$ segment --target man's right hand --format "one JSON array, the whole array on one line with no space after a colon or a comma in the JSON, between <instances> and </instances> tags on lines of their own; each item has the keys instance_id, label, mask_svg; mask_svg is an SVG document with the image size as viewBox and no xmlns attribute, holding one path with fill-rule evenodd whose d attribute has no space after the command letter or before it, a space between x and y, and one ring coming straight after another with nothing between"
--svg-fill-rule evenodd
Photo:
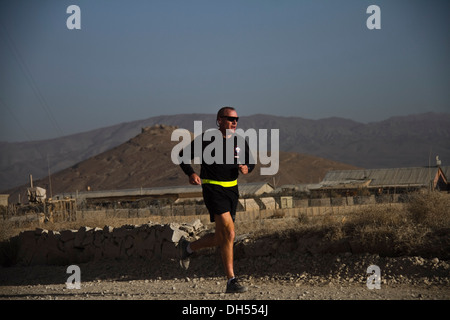
<instances>
[{"instance_id":1,"label":"man's right hand","mask_svg":"<svg viewBox=\"0 0 450 320\"><path fill-rule=\"evenodd\" d=\"M201 178L195 173L194 173L190 175L189 179L189 183L193 185L201 185Z\"/></svg>"}]
</instances>

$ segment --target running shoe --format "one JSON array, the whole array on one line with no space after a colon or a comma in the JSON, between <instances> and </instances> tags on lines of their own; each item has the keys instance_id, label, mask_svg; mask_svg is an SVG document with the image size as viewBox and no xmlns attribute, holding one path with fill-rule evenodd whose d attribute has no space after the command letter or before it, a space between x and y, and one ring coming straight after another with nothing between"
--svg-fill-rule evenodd
<instances>
[{"instance_id":1,"label":"running shoe","mask_svg":"<svg viewBox=\"0 0 450 320\"><path fill-rule=\"evenodd\" d=\"M189 258L192 254L193 253L188 253L187 248L190 242L188 241L183 237L180 241L179 243L180 257L180 266L186 270L189 268L190 260L190 258Z\"/></svg>"},{"instance_id":2,"label":"running shoe","mask_svg":"<svg viewBox=\"0 0 450 320\"><path fill-rule=\"evenodd\" d=\"M226 293L242 293L247 291L248 289L247 287L240 284L236 278L234 278L228 283L227 284Z\"/></svg>"}]
</instances>

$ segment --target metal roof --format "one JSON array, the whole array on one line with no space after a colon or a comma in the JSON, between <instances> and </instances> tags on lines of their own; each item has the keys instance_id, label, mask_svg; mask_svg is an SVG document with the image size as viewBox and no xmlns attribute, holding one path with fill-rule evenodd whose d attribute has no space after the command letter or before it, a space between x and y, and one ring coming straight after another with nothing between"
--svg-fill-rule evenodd
<instances>
[{"instance_id":1,"label":"metal roof","mask_svg":"<svg viewBox=\"0 0 450 320\"><path fill-rule=\"evenodd\" d=\"M126 189L112 190L108 190L80 192L78 194L78 198L102 198L113 197L134 196L138 195L143 196L152 196L173 194L194 193L201 192L201 186L195 186L184 186L166 187L144 188Z\"/></svg>"},{"instance_id":2,"label":"metal roof","mask_svg":"<svg viewBox=\"0 0 450 320\"><path fill-rule=\"evenodd\" d=\"M430 182L435 178L438 173L439 167L412 167L410 168L399 168L377 169L348 170L330 171L328 172L321 183L323 187L331 186L335 186L338 184L364 184L369 182L368 186L372 187L391 186L428 186Z\"/></svg>"},{"instance_id":3,"label":"metal roof","mask_svg":"<svg viewBox=\"0 0 450 320\"><path fill-rule=\"evenodd\" d=\"M262 182L257 182L253 183L247 183L239 184L239 187L238 185L240 195L259 195L264 193L265 192L269 193L273 191L274 189L270 183Z\"/></svg>"},{"instance_id":4,"label":"metal roof","mask_svg":"<svg viewBox=\"0 0 450 320\"><path fill-rule=\"evenodd\" d=\"M274 190L274 193L280 193L286 191L291 191L308 192L308 191L317 189L321 187L321 183L312 183L308 184L290 184L282 185L278 187Z\"/></svg>"},{"instance_id":5,"label":"metal roof","mask_svg":"<svg viewBox=\"0 0 450 320\"><path fill-rule=\"evenodd\" d=\"M143 188L111 190L88 191L78 192L77 197L80 198L105 198L143 196L143 197L150 196L178 195L187 194L202 194L202 187L199 185L187 185L185 186L175 186L165 187ZM242 196L244 194L249 195L258 195L267 192L273 191L273 187L269 183L261 182L255 183L239 184L239 191ZM63 199L64 195L58 195Z\"/></svg>"}]
</instances>

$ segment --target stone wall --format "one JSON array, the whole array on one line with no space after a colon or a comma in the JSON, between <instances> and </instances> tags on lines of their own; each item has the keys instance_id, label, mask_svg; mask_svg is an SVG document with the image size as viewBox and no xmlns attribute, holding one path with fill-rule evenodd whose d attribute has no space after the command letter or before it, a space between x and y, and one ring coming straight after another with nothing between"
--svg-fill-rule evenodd
<instances>
[{"instance_id":1,"label":"stone wall","mask_svg":"<svg viewBox=\"0 0 450 320\"><path fill-rule=\"evenodd\" d=\"M159 224L127 225L116 228L109 226L102 228L96 228L82 227L77 230L52 231L39 228L35 230L21 232L18 237L17 265L61 265L74 264L105 259L125 259L129 258L162 259L178 258L178 243L181 237L192 237L204 229L200 220L196 220L189 224L172 223L164 225Z\"/></svg>"}]
</instances>

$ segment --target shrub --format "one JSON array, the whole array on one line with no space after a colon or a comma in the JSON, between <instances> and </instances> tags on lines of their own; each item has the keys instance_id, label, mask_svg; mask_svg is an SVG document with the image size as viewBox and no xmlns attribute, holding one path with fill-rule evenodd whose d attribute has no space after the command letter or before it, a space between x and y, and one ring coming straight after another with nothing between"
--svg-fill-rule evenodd
<instances>
[{"instance_id":1,"label":"shrub","mask_svg":"<svg viewBox=\"0 0 450 320\"><path fill-rule=\"evenodd\" d=\"M428 226L441 228L442 227L450 227L450 195L439 192L429 192L431 193L420 194L416 194L411 197L411 199L406 208L410 218L414 223L427 225Z\"/></svg>"}]
</instances>

